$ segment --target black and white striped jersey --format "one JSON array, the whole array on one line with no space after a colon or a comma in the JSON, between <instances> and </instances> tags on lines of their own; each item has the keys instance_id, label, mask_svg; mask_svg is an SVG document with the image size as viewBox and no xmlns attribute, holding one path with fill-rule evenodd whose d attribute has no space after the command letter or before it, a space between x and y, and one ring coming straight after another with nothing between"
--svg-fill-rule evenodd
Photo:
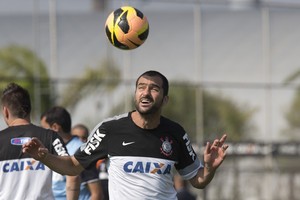
<instances>
[{"instance_id":1,"label":"black and white striped jersey","mask_svg":"<svg viewBox=\"0 0 300 200\"><path fill-rule=\"evenodd\" d=\"M161 117L160 124L156 129L143 129L135 125L136 124L132 121L131 112L111 118L110 118L98 124L91 133L87 142L76 152L75 157L80 163L80 164L86 168L95 163L100 159L109 157L109 164L108 168L109 178L109 195L111 200L140 199L165 199L167 200L176 199L176 192L173 185L173 176L176 169L184 179L190 179L195 176L199 168L202 167L201 163L193 149L187 134L180 125L164 117Z\"/></svg>"},{"instance_id":2,"label":"black and white striped jersey","mask_svg":"<svg viewBox=\"0 0 300 200\"><path fill-rule=\"evenodd\" d=\"M52 172L49 168L39 161L35 160L28 155L22 153L22 145L24 144L33 137L37 137L48 149L50 153L64 156L68 155L62 139L53 131L44 129L32 124L27 125L12 126L0 131L0 200L6 200L10 199L19 200L50 200L54 199L51 186L52 182Z\"/></svg>"}]
</instances>

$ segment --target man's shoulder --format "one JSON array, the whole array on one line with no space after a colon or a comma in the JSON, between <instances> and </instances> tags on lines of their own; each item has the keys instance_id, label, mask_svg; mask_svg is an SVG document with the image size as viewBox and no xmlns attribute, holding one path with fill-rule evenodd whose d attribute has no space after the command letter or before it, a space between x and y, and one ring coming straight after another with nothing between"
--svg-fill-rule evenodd
<instances>
[{"instance_id":1,"label":"man's shoulder","mask_svg":"<svg viewBox=\"0 0 300 200\"><path fill-rule=\"evenodd\" d=\"M36 135L36 137L40 138L40 137L44 138L42 137L51 137L55 136L54 137L58 136L57 132L54 131L50 129L46 129L42 127L32 124L27 127L28 130L34 132L32 133Z\"/></svg>"},{"instance_id":2,"label":"man's shoulder","mask_svg":"<svg viewBox=\"0 0 300 200\"><path fill-rule=\"evenodd\" d=\"M100 123L98 124L98 128L101 125L103 125L107 127L111 126L112 127L116 127L114 126L119 125L123 123L127 123L131 121L130 114L131 113L125 113L117 115L116 115L112 117L107 118Z\"/></svg>"},{"instance_id":3,"label":"man's shoulder","mask_svg":"<svg viewBox=\"0 0 300 200\"><path fill-rule=\"evenodd\" d=\"M66 143L66 147L68 151L68 152L70 155L74 155L75 153L80 147L83 143L80 139L79 137L75 136L74 136Z\"/></svg>"},{"instance_id":4,"label":"man's shoulder","mask_svg":"<svg viewBox=\"0 0 300 200\"><path fill-rule=\"evenodd\" d=\"M45 129L39 126L32 124L26 124L28 125L10 126L5 129L1 131L0 132L7 133L12 133L10 134L18 133L16 134L20 135L20 131L21 132L26 135L33 137L38 136L36 137L42 136L44 136L40 134L46 134L50 135L54 133L55 134L57 133L49 129Z\"/></svg>"},{"instance_id":5,"label":"man's shoulder","mask_svg":"<svg viewBox=\"0 0 300 200\"><path fill-rule=\"evenodd\" d=\"M161 117L161 123L162 125L166 125L170 127L173 127L177 129L179 128L182 129L184 128L177 122L166 117L162 116Z\"/></svg>"},{"instance_id":6,"label":"man's shoulder","mask_svg":"<svg viewBox=\"0 0 300 200\"><path fill-rule=\"evenodd\" d=\"M42 141L45 146L50 147L46 145L48 145L52 146L52 142L56 139L59 138L61 142L62 140L56 132L50 129L46 129L42 127L32 124L30 124L23 127L19 127L19 130L16 129L17 132L23 131L24 136L33 137L35 137Z\"/></svg>"},{"instance_id":7,"label":"man's shoulder","mask_svg":"<svg viewBox=\"0 0 300 200\"><path fill-rule=\"evenodd\" d=\"M74 144L82 144L83 143L78 136L72 136L72 137L69 142L69 143Z\"/></svg>"},{"instance_id":8,"label":"man's shoulder","mask_svg":"<svg viewBox=\"0 0 300 200\"><path fill-rule=\"evenodd\" d=\"M105 120L103 121L106 122L113 122L121 120L128 120L130 115L130 113L121 113L123 114L116 115L112 117L108 118Z\"/></svg>"}]
</instances>

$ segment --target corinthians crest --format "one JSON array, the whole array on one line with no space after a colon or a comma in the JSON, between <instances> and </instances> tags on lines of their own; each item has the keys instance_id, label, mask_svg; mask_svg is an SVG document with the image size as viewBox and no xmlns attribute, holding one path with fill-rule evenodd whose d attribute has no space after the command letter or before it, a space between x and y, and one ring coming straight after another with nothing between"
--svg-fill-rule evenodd
<instances>
[{"instance_id":1,"label":"corinthians crest","mask_svg":"<svg viewBox=\"0 0 300 200\"><path fill-rule=\"evenodd\" d=\"M162 144L161 148L160 149L162 154L164 154L164 155L169 157L173 152L172 147L172 143L174 142L167 137L164 138L161 138Z\"/></svg>"}]
</instances>

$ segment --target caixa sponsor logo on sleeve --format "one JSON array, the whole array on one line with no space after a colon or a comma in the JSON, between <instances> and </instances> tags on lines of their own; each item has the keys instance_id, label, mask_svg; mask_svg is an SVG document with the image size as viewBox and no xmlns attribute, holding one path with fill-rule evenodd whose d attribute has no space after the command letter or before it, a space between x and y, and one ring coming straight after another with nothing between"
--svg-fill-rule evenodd
<instances>
[{"instance_id":1,"label":"caixa sponsor logo on sleeve","mask_svg":"<svg viewBox=\"0 0 300 200\"><path fill-rule=\"evenodd\" d=\"M45 165L42 163L38 161L34 160L21 160L17 161L10 161L3 164L2 171L5 173L13 172L26 171L32 171L41 170L45 170Z\"/></svg>"},{"instance_id":2,"label":"caixa sponsor logo on sleeve","mask_svg":"<svg viewBox=\"0 0 300 200\"><path fill-rule=\"evenodd\" d=\"M91 151L94 151L100 144L100 143L105 136L106 135L102 133L101 134L99 129L96 130L96 131L88 141L85 148L84 147L84 152L89 155L91 155Z\"/></svg>"}]
</instances>

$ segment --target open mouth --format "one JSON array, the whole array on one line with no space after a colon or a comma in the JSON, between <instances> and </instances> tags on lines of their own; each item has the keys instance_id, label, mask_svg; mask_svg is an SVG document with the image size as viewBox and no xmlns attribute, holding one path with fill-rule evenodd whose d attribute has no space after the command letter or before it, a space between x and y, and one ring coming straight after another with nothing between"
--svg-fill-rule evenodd
<instances>
[{"instance_id":1,"label":"open mouth","mask_svg":"<svg viewBox=\"0 0 300 200\"><path fill-rule=\"evenodd\" d=\"M140 102L143 104L141 105L150 105L153 101L151 99L147 98L142 98Z\"/></svg>"}]
</instances>

